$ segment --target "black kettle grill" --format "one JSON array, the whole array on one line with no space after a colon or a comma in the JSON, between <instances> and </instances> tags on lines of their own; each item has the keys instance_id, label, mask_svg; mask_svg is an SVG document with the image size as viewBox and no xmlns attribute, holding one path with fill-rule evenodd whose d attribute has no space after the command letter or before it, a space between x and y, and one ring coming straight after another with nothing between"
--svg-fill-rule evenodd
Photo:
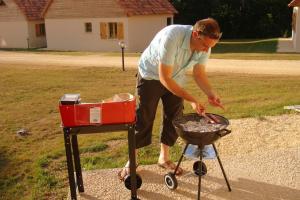
<instances>
[{"instance_id":1,"label":"black kettle grill","mask_svg":"<svg viewBox=\"0 0 300 200\"><path fill-rule=\"evenodd\" d=\"M176 189L178 185L176 177L176 173L179 167L185 153L189 144L198 145L200 150L199 161L196 161L193 165L193 170L195 174L199 176L198 189L198 200L200 200L201 184L201 176L207 174L207 169L205 164L202 160L202 151L205 145L212 144L221 169L229 191L232 191L226 175L222 164L215 145L214 144L215 141L228 134L232 132L226 128L229 124L229 122L225 117L215 114L207 113L203 116L195 113L190 114L186 114L181 117L174 120L173 124L178 135L185 141L186 145L175 169L174 172L170 172L164 176L164 180L167 187L172 190Z\"/></svg>"}]
</instances>

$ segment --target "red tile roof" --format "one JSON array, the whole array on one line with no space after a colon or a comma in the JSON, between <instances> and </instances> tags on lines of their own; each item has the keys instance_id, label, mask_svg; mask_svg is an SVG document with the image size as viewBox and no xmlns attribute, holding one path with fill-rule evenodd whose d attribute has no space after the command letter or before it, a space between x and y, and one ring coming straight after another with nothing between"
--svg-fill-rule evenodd
<instances>
[{"instance_id":1,"label":"red tile roof","mask_svg":"<svg viewBox=\"0 0 300 200\"><path fill-rule=\"evenodd\" d=\"M178 12L168 0L118 0L118 2L123 8L128 16L139 15L143 15L162 14L174 14Z\"/></svg>"},{"instance_id":2,"label":"red tile roof","mask_svg":"<svg viewBox=\"0 0 300 200\"><path fill-rule=\"evenodd\" d=\"M15 2L27 18L29 20L42 20L43 18L41 15L44 8L49 0L14 0Z\"/></svg>"},{"instance_id":3,"label":"red tile roof","mask_svg":"<svg viewBox=\"0 0 300 200\"><path fill-rule=\"evenodd\" d=\"M113 0L118 4L115 6L120 6L124 11L124 12L127 16L144 15L165 14L173 14L178 13L176 9L173 6L168 0ZM42 12L42 13L43 18L46 14L53 1L54 0L48 0L48 4L47 2ZM100 6L99 10L103 9ZM47 0L42 0L45 1Z\"/></svg>"}]
</instances>

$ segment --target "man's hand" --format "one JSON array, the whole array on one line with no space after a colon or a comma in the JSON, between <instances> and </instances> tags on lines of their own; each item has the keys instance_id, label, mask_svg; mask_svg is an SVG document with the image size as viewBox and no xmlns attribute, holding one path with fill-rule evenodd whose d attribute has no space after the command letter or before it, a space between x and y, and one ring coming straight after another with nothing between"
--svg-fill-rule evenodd
<instances>
[{"instance_id":1,"label":"man's hand","mask_svg":"<svg viewBox=\"0 0 300 200\"><path fill-rule=\"evenodd\" d=\"M222 108L224 111L225 109L222 103L221 102L219 97L215 95L208 97L208 101L211 105Z\"/></svg>"},{"instance_id":2,"label":"man's hand","mask_svg":"<svg viewBox=\"0 0 300 200\"><path fill-rule=\"evenodd\" d=\"M201 104L197 102L191 102L191 105L194 110L200 115L205 115L205 107Z\"/></svg>"},{"instance_id":3,"label":"man's hand","mask_svg":"<svg viewBox=\"0 0 300 200\"><path fill-rule=\"evenodd\" d=\"M288 5L289 7L296 6L299 2L300 4L300 0L292 0Z\"/></svg>"}]
</instances>

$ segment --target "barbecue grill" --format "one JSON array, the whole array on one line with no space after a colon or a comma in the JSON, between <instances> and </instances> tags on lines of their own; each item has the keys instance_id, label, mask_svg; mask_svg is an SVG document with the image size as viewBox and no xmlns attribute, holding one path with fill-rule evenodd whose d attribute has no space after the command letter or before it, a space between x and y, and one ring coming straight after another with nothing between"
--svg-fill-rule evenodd
<instances>
[{"instance_id":1,"label":"barbecue grill","mask_svg":"<svg viewBox=\"0 0 300 200\"><path fill-rule=\"evenodd\" d=\"M207 174L207 169L205 164L202 160L202 151L205 145L212 144L221 169L229 191L231 191L231 188L215 145L214 144L215 141L228 134L232 132L226 128L229 124L229 122L225 117L218 115L210 113L206 113L205 115L201 115L194 113L183 115L183 116L174 120L173 124L178 135L185 141L186 145L175 169L174 172L170 172L164 176L164 180L167 187L172 190L176 189L178 185L176 177L176 173L179 167L185 153L187 149L190 144L196 145L200 148L199 160L193 164L193 170L195 174L199 176L198 189L198 200L200 200L201 184L201 176Z\"/></svg>"}]
</instances>

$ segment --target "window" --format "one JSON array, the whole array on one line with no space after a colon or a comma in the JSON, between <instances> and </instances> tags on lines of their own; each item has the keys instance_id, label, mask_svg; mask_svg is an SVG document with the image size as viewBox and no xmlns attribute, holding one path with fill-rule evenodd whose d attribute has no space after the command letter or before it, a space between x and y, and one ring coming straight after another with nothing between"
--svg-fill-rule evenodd
<instances>
[{"instance_id":1,"label":"window","mask_svg":"<svg viewBox=\"0 0 300 200\"><path fill-rule=\"evenodd\" d=\"M109 35L108 33L110 39L116 39L117 37L117 23L108 23L108 31Z\"/></svg>"},{"instance_id":2,"label":"window","mask_svg":"<svg viewBox=\"0 0 300 200\"><path fill-rule=\"evenodd\" d=\"M5 6L6 5L4 1L2 0L0 0L0 6Z\"/></svg>"},{"instance_id":3,"label":"window","mask_svg":"<svg viewBox=\"0 0 300 200\"><path fill-rule=\"evenodd\" d=\"M173 24L172 22L172 18L170 17L168 17L167 20L167 26Z\"/></svg>"},{"instance_id":4,"label":"window","mask_svg":"<svg viewBox=\"0 0 300 200\"><path fill-rule=\"evenodd\" d=\"M101 22L100 25L100 35L101 39L120 39L118 40L124 39L123 23L119 22L112 22L104 23L106 22Z\"/></svg>"},{"instance_id":5,"label":"window","mask_svg":"<svg viewBox=\"0 0 300 200\"><path fill-rule=\"evenodd\" d=\"M45 36L46 35L45 28L45 24L44 23L42 24L37 24L35 25L36 31L36 36L38 37Z\"/></svg>"},{"instance_id":6,"label":"window","mask_svg":"<svg viewBox=\"0 0 300 200\"><path fill-rule=\"evenodd\" d=\"M92 32L92 23L88 22L89 23L85 23L85 32L88 32L86 33L91 32Z\"/></svg>"}]
</instances>

